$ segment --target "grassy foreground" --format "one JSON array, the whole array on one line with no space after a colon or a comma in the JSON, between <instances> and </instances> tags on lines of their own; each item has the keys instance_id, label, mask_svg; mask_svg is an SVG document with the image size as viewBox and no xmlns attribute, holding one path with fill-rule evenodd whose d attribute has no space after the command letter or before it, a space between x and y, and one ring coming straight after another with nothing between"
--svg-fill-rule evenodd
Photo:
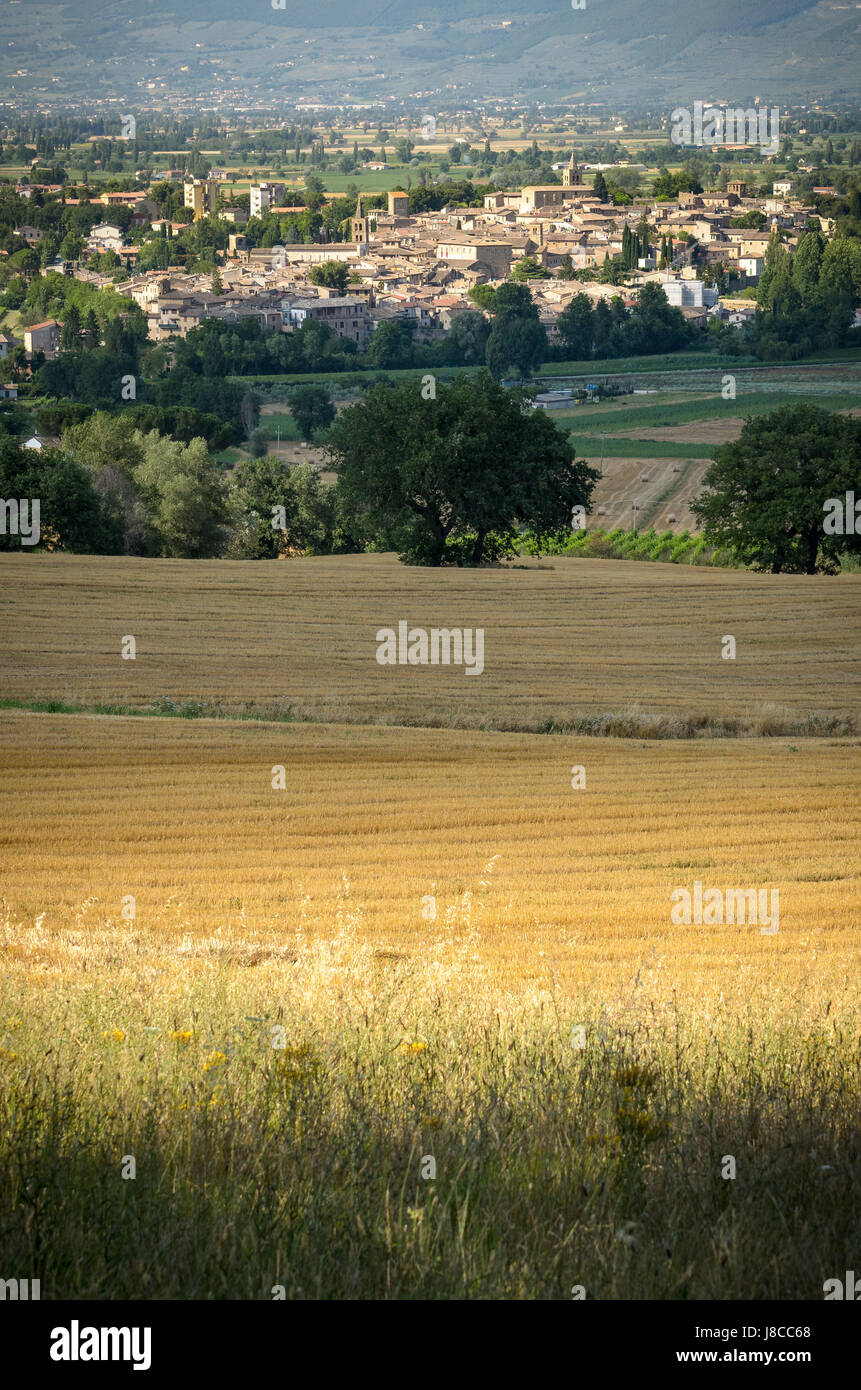
<instances>
[{"instance_id":1,"label":"grassy foreground","mask_svg":"<svg viewBox=\"0 0 861 1390\"><path fill-rule=\"evenodd\" d=\"M597 1012L585 999L492 1000L469 958L443 954L422 968L383 962L358 945L343 906L330 944L300 954L272 994L249 973L223 966L192 983L177 962L173 986L160 986L158 1002L115 961L113 985L83 976L21 1024L7 1016L0 1099L0 1180L6 1265L39 1273L45 1298L271 1298L281 1285L287 1298L702 1298L821 1299L824 1280L843 1270L859 1239L858 1015L835 1010L819 1023L798 1026L811 1002L753 991L738 1014L715 1001L657 1014L644 996Z\"/></svg>"}]
</instances>

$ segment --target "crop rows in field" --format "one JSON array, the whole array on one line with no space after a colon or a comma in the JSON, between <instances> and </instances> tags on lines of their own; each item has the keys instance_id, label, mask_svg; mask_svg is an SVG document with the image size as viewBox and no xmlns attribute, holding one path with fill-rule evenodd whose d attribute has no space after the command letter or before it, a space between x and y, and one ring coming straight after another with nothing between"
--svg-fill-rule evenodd
<instances>
[{"instance_id":1,"label":"crop rows in field","mask_svg":"<svg viewBox=\"0 0 861 1390\"><path fill-rule=\"evenodd\" d=\"M811 711L858 712L857 576L786 576L556 557L505 568L424 570L400 565L392 555L311 558L284 562L215 562L7 554L0 557L0 613L4 634L0 687L9 697L147 706L158 699L218 701L230 709L277 704L296 718L533 730L635 706L658 713L756 721L777 705L803 720ZM483 673L468 677L463 666L378 665L376 632L400 623L485 631ZM723 636L736 638L736 659L721 658ZM122 659L122 637L135 637L136 659Z\"/></svg>"},{"instance_id":2,"label":"crop rows in field","mask_svg":"<svg viewBox=\"0 0 861 1390\"><path fill-rule=\"evenodd\" d=\"M507 981L607 987L650 957L679 986L736 988L738 968L788 987L801 984L812 969L838 981L850 966L861 894L857 742L662 743L386 729L62 717L6 712L1 715L5 905L22 927L4 938L7 968L71 968L106 951L170 953L188 936L187 962L226 961L282 965L295 932L331 934L336 903L354 915L364 941L407 958L428 959L441 937L469 942L488 970ZM698 880L707 887L776 889L780 924L773 935L749 924L673 925L670 894ZM137 906L133 925L122 918L128 894Z\"/></svg>"}]
</instances>

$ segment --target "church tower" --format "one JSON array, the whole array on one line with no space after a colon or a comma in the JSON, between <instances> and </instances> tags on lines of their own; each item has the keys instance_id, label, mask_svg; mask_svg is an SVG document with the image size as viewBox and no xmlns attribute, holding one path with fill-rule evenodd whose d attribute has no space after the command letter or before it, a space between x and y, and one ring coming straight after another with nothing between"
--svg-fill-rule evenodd
<instances>
[{"instance_id":1,"label":"church tower","mask_svg":"<svg viewBox=\"0 0 861 1390\"><path fill-rule=\"evenodd\" d=\"M357 200L356 214L351 220L351 240L359 245L369 245L370 237L370 219L362 214L361 194Z\"/></svg>"},{"instance_id":2,"label":"church tower","mask_svg":"<svg viewBox=\"0 0 861 1390\"><path fill-rule=\"evenodd\" d=\"M572 187L581 185L582 180L581 171L575 160L573 151L568 165L563 171L563 187Z\"/></svg>"}]
</instances>

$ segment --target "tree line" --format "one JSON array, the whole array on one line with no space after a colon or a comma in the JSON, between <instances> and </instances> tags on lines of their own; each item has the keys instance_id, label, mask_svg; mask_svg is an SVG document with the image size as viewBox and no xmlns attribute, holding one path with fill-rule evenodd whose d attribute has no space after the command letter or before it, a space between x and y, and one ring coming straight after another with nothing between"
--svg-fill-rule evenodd
<instances>
[{"instance_id":1,"label":"tree line","mask_svg":"<svg viewBox=\"0 0 861 1390\"><path fill-rule=\"evenodd\" d=\"M485 370L424 391L416 380L378 384L329 424L327 462L338 481L329 486L312 466L289 467L273 455L244 460L230 477L219 468L203 439L173 440L133 416L98 413L66 426L56 449L26 450L10 435L0 435L0 496L40 499L43 549L183 558L265 559L293 555L395 550L405 563L435 567L498 562L524 551L558 550L561 539L570 535L575 508L588 514L599 473L576 456L567 434L520 389L506 390ZM719 447L693 506L705 539L744 565L777 573L834 573L848 556L861 555L861 514L856 528L854 493L861 464L861 420L806 406L789 406L746 421L739 440ZM19 549L18 536L1 534L0 549Z\"/></svg>"}]
</instances>

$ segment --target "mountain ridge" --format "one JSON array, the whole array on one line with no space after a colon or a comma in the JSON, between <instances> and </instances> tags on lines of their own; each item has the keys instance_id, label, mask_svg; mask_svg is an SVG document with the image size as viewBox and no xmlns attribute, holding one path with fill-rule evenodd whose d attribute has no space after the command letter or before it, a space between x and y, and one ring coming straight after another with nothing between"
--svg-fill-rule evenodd
<instances>
[{"instance_id":1,"label":"mountain ridge","mask_svg":"<svg viewBox=\"0 0 861 1390\"><path fill-rule=\"evenodd\" d=\"M545 0L525 0L516 11L503 0L440 0L430 5L411 0L368 5L358 25L355 5L346 0L331 0L315 14L302 0L284 0L283 8L261 0L238 16L233 0L86 0L0 0L5 41L0 48L0 76L13 101L70 95L82 100L146 94L147 100L163 94L214 99L220 88L233 95L290 101L313 92L323 101L366 101L434 94L488 99L527 95L548 100L565 100L584 93L613 104L704 99L781 101L820 94L858 91L860 6L853 0L725 0L718 10L697 6L680 11L671 0L586 0L583 10Z\"/></svg>"}]
</instances>

